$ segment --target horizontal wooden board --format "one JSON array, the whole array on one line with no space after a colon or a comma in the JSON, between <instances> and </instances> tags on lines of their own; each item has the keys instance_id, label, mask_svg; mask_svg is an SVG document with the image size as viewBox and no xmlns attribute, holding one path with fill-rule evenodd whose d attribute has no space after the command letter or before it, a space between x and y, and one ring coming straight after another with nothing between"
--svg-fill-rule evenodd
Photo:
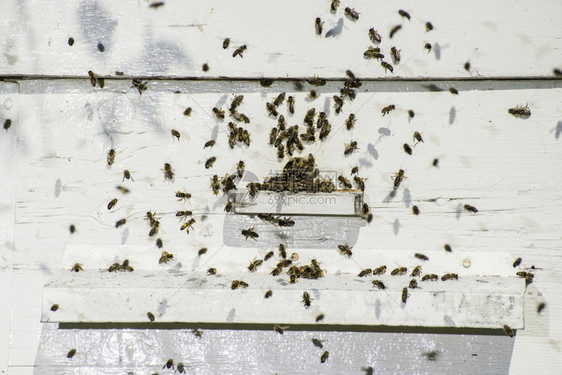
<instances>
[{"instance_id":1,"label":"horizontal wooden board","mask_svg":"<svg viewBox=\"0 0 562 375\"><path fill-rule=\"evenodd\" d=\"M562 3L555 1L521 1L501 0L492 3L482 0L452 4L446 0L423 2L410 0L399 3L362 0L342 4L335 13L330 12L330 0L307 1L306 7L299 1L267 2L252 0L233 2L223 0L201 1L167 0L161 8L151 8L152 1L142 0L74 2L62 5L54 0L26 3L15 0L3 1L0 33L5 36L0 42L0 75L69 76L87 77L89 69L101 75L114 77L121 72L126 76L194 77L301 78L317 75L326 78L343 77L347 68L364 78L412 78L553 77L553 69L562 69L562 55L558 15L562 13ZM363 58L364 51L372 44L367 33L370 28L376 29L382 37L380 47L386 61L394 65L394 73L386 73L379 61ZM393 64L389 51L394 45L401 51L401 63ZM344 9L349 6L359 12L359 19L354 21L344 14ZM320 17L324 23L322 35L316 35L315 18ZM232 57L235 49L243 45L248 46L242 57ZM389 34L391 29L398 25L402 27L391 40ZM397 14L401 8L411 15L409 20ZM230 48L222 49L223 39L231 38ZM425 22L432 22L433 30L426 32ZM430 53L424 47L427 42L433 46ZM463 68L466 62L470 63L470 72ZM203 64L208 64L210 70L203 72ZM71 37L75 40L71 47L68 42Z\"/></svg>"}]
</instances>

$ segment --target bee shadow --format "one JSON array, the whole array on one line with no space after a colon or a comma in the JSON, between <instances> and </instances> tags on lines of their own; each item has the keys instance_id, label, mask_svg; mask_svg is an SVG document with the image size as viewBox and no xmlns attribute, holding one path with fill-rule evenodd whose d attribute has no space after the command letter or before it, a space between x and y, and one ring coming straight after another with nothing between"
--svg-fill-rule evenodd
<instances>
[{"instance_id":1,"label":"bee shadow","mask_svg":"<svg viewBox=\"0 0 562 375\"><path fill-rule=\"evenodd\" d=\"M327 32L326 31L325 37L327 38L332 37L336 37L336 36L341 34L343 30L343 18L340 18L334 27Z\"/></svg>"}]
</instances>

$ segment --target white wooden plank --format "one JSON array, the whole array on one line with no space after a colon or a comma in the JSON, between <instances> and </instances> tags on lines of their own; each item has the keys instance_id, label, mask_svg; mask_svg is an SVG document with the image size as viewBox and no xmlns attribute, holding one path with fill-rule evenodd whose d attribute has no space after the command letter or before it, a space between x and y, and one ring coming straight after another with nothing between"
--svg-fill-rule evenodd
<instances>
[{"instance_id":1,"label":"white wooden plank","mask_svg":"<svg viewBox=\"0 0 562 375\"><path fill-rule=\"evenodd\" d=\"M386 78L394 77L415 78L438 77L552 77L554 68L561 69L562 53L559 40L559 24L556 15L562 13L562 4L557 1L496 1L492 4L484 0L456 3L453 9L447 0L422 3L411 0L399 3L358 0L351 4L342 4L335 14L330 13L328 0L309 1L305 7L300 1L268 2L253 0L234 3L223 0L201 2L177 0L168 0L160 9L149 8L150 2L133 0L118 1L77 2L63 6L53 0L30 4L12 0L3 2L3 16L0 22L0 34L8 36L0 41L1 59L0 75L86 76L89 70L105 76L115 76L117 70L129 76L204 77L311 77L315 74L324 77L342 77L346 69L351 69L361 77ZM370 44L368 31L373 26L383 37L380 46L387 62L392 62L389 49L394 46L401 50L401 62L395 66L394 74L386 74L378 61L363 59L363 53ZM355 23L344 15L346 5L354 8L361 14ZM313 27L317 16L324 21L323 36L317 36ZM232 58L234 49L244 44L248 46L243 58ZM226 36L232 39L231 48L224 50L221 44ZM389 39L389 32L396 25L402 26L393 39ZM410 21L399 16L398 9L409 11ZM425 24L429 20L435 28L426 33ZM424 48L425 43L431 43L433 47L430 54ZM467 61L471 64L471 72L462 68ZM206 73L201 70L205 62L211 67ZM76 40L72 46L67 43L70 36ZM332 30L334 37L325 37ZM97 46L102 43L103 53Z\"/></svg>"}]
</instances>

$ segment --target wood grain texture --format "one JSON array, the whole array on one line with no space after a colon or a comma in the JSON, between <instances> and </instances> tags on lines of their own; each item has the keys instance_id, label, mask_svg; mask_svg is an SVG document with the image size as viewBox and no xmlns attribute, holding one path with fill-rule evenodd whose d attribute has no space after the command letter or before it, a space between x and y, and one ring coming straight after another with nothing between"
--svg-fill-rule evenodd
<instances>
[{"instance_id":1,"label":"wood grain texture","mask_svg":"<svg viewBox=\"0 0 562 375\"><path fill-rule=\"evenodd\" d=\"M328 0L309 1L305 6L299 1L268 2L265 8L262 1L248 0L233 3L225 0L199 1L167 0L161 8L149 8L151 2L144 0L74 2L62 5L58 1L26 2L10 0L2 3L4 17L0 21L0 33L5 36L0 43L0 75L78 76L85 77L90 69L103 76L116 76L116 72L122 72L127 76L198 77L311 77L315 74L327 78L344 76L345 69L351 69L361 77L378 78L402 77L407 78L450 77L463 78L497 77L552 77L554 68L561 69L562 53L560 46L558 14L562 13L562 4L557 1L497 1L492 4L482 0L457 3L453 6L445 0L428 3L410 0L399 3L363 0L341 5L336 13L331 13ZM363 59L363 53L371 43L367 34L371 26L383 36L380 46L387 62L392 62L389 49L395 45L401 52L401 62L395 66L394 74L386 74L379 61ZM360 13L358 21L351 21L343 12L346 5L354 8ZM314 25L316 16L325 22L322 36L316 35ZM248 45L243 58L231 56L240 45ZM403 28L390 40L388 33L397 24ZM400 8L410 13L411 19L407 20L397 13ZM221 45L226 37L231 38L231 46L225 51ZM426 33L425 24L429 20L435 28ZM430 54L423 48L426 43L433 45ZM464 70L465 62L471 62L471 71ZM204 73L201 66L206 63L211 68ZM72 46L67 43L70 36L75 40Z\"/></svg>"},{"instance_id":2,"label":"wood grain texture","mask_svg":"<svg viewBox=\"0 0 562 375\"><path fill-rule=\"evenodd\" d=\"M523 258L522 269L536 265L535 278L526 293L526 329L517 331L509 373L549 373L562 365L558 350L562 339L562 303L559 274L562 239L559 233L562 173L560 146L562 90L558 82L435 82L443 90L454 84L461 94L428 91L425 83L371 83L362 85L354 102L346 102L343 113L335 116L330 99L342 83L331 83L319 90L320 98L313 102L307 99L307 85L300 91L291 83L278 82L267 90L253 82L151 82L142 97L128 82L107 80L105 89L92 88L89 81L22 81L17 146L18 161L13 294L26 297L13 300L11 366L17 370L34 365L40 338L40 291L52 271L59 268L65 243L152 245L155 240L148 237L149 225L143 217L151 209L162 219L160 233L166 250L192 260L185 263L195 269L220 259L225 227L224 198L212 194L209 184L211 176L234 172L237 160L246 160L246 169L259 180L283 166L271 146L266 146L269 131L277 122L266 114L265 103L283 91L296 97L296 115L287 114L285 104L280 107L289 125L300 124L307 108L326 109L333 128L329 141L307 145L303 155L313 151L319 168L348 174L351 167L358 164L361 177L367 177L365 197L374 215L372 224L360 226L355 247L373 249L373 259L379 251L395 251L404 254L442 249L445 243L466 256L478 251L508 251ZM211 107L227 107L235 93L245 95L240 111L250 116L251 147L228 148L226 121L218 121L212 116ZM181 231L174 211L191 208L197 221L189 235ZM533 115L527 120L508 115L507 108L528 103ZM283 230L294 241L321 241L315 232ZM425 142L415 145L412 157L402 151L402 143L412 143L412 132L421 131ZM394 175L402 167L407 177L394 197L390 197ZM359 141L359 151L344 159L343 144L353 139ZM359 118L353 131L344 130L344 119L352 112ZM170 162L176 175L174 181L164 181L163 163ZM263 254L275 245L268 241L256 241L256 254ZM193 194L189 202L178 202L174 192L184 189ZM115 165L107 167L106 152L112 146L117 152ZM197 262L196 249L207 246L209 257ZM381 108L394 103L397 109L382 118ZM479 208L475 215L461 209L466 202ZM214 167L208 170L203 165L210 156L218 157ZM135 181L122 181L124 168L130 170ZM350 349L351 335L337 347L343 351ZM264 233L277 234L281 230L261 224ZM541 315L536 313L536 304L545 301L548 305ZM114 196L120 200L110 212L106 205ZM218 140L214 148L202 149L208 139ZM114 186L124 185L132 191L124 196ZM116 230L115 221L127 217L127 224ZM171 138L171 128L181 132L180 141ZM188 118L182 112L190 105L194 113ZM418 205L422 214L412 215L411 206ZM407 110L414 109L415 117L409 122ZM75 224L77 232L70 235L68 225ZM433 158L439 158L439 168L432 167Z\"/></svg>"}]
</instances>

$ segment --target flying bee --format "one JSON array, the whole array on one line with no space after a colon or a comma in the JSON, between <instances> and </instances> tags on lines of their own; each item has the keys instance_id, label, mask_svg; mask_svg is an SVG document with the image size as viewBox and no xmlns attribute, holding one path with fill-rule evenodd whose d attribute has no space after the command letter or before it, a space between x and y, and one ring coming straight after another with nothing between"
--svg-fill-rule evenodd
<instances>
[{"instance_id":1,"label":"flying bee","mask_svg":"<svg viewBox=\"0 0 562 375\"><path fill-rule=\"evenodd\" d=\"M347 130L351 130L354 127L356 120L355 114L351 113L348 118L347 118L345 122L346 128Z\"/></svg>"},{"instance_id":2,"label":"flying bee","mask_svg":"<svg viewBox=\"0 0 562 375\"><path fill-rule=\"evenodd\" d=\"M410 120L414 118L415 114L416 113L412 110L408 110L408 119ZM415 133L417 133L416 131L414 134L414 138L415 137ZM422 141L423 143L423 140Z\"/></svg>"},{"instance_id":3,"label":"flying bee","mask_svg":"<svg viewBox=\"0 0 562 375\"><path fill-rule=\"evenodd\" d=\"M192 109L191 107L187 107L184 111L183 114L186 116L190 117L192 113Z\"/></svg>"},{"instance_id":4,"label":"flying bee","mask_svg":"<svg viewBox=\"0 0 562 375\"><path fill-rule=\"evenodd\" d=\"M171 132L172 137L177 139L178 140L179 140L181 135L180 132L174 129L172 129Z\"/></svg>"},{"instance_id":5,"label":"flying bee","mask_svg":"<svg viewBox=\"0 0 562 375\"><path fill-rule=\"evenodd\" d=\"M323 23L320 18L321 17L317 17L315 21L315 27L316 33L317 35L321 35L322 33L324 21Z\"/></svg>"},{"instance_id":6,"label":"flying bee","mask_svg":"<svg viewBox=\"0 0 562 375\"><path fill-rule=\"evenodd\" d=\"M308 97L313 100L314 100L318 98L318 94L316 90L310 90L308 94Z\"/></svg>"},{"instance_id":7,"label":"flying bee","mask_svg":"<svg viewBox=\"0 0 562 375\"><path fill-rule=\"evenodd\" d=\"M251 238L255 240L259 237L258 232L257 234L254 230L254 227L250 227L247 229L243 229L241 232L241 234L245 237L246 241L248 238Z\"/></svg>"},{"instance_id":8,"label":"flying bee","mask_svg":"<svg viewBox=\"0 0 562 375\"><path fill-rule=\"evenodd\" d=\"M383 117L387 114L388 114L393 110L395 110L395 105L391 104L393 105L389 105L383 108L381 111Z\"/></svg>"},{"instance_id":9,"label":"flying bee","mask_svg":"<svg viewBox=\"0 0 562 375\"><path fill-rule=\"evenodd\" d=\"M537 309L537 313L539 314L543 311L546 306L546 303L542 302L538 304ZM53 311L57 311L55 310L53 310ZM58 306L57 304L56 306ZM51 309L52 311L52 307Z\"/></svg>"},{"instance_id":10,"label":"flying bee","mask_svg":"<svg viewBox=\"0 0 562 375\"><path fill-rule=\"evenodd\" d=\"M466 210L473 213L477 213L478 211L478 209L476 207L466 204L462 207Z\"/></svg>"},{"instance_id":11,"label":"flying bee","mask_svg":"<svg viewBox=\"0 0 562 375\"><path fill-rule=\"evenodd\" d=\"M342 108L344 103L342 97L335 95L333 97L334 101L334 105L335 111L337 114L341 112Z\"/></svg>"},{"instance_id":12,"label":"flying bee","mask_svg":"<svg viewBox=\"0 0 562 375\"><path fill-rule=\"evenodd\" d=\"M410 14L407 12L403 10L399 10L398 12L400 16L401 16L408 19L409 21L410 19Z\"/></svg>"},{"instance_id":13,"label":"flying bee","mask_svg":"<svg viewBox=\"0 0 562 375\"><path fill-rule=\"evenodd\" d=\"M359 13L353 9L346 7L345 10L345 15L347 15L351 20L355 21L359 19Z\"/></svg>"},{"instance_id":14,"label":"flying bee","mask_svg":"<svg viewBox=\"0 0 562 375\"><path fill-rule=\"evenodd\" d=\"M183 363L179 362L177 365L177 370L179 374L185 374L185 367ZM197 336L197 333L195 333L196 335L196 337L200 338L200 336ZM198 333L200 332L198 331L197 331Z\"/></svg>"},{"instance_id":15,"label":"flying bee","mask_svg":"<svg viewBox=\"0 0 562 375\"><path fill-rule=\"evenodd\" d=\"M351 189L352 187L352 186L349 180L346 178L340 175L338 178L338 179L340 186L342 186L346 189Z\"/></svg>"},{"instance_id":16,"label":"flying bee","mask_svg":"<svg viewBox=\"0 0 562 375\"><path fill-rule=\"evenodd\" d=\"M444 246L444 250L448 252L452 252L452 249L450 245L449 244L445 244Z\"/></svg>"},{"instance_id":17,"label":"flying bee","mask_svg":"<svg viewBox=\"0 0 562 375\"><path fill-rule=\"evenodd\" d=\"M405 144L404 142L403 147L404 150L407 154L412 155L412 150L410 146L406 143Z\"/></svg>"},{"instance_id":18,"label":"flying bee","mask_svg":"<svg viewBox=\"0 0 562 375\"><path fill-rule=\"evenodd\" d=\"M285 247L283 244L279 244L278 251L279 249L279 257L284 259L287 258L287 255Z\"/></svg>"},{"instance_id":19,"label":"flying bee","mask_svg":"<svg viewBox=\"0 0 562 375\"><path fill-rule=\"evenodd\" d=\"M275 106L272 104L268 102L266 102L266 108L269 114L269 116L272 116L277 117L278 115L278 113Z\"/></svg>"},{"instance_id":20,"label":"flying bee","mask_svg":"<svg viewBox=\"0 0 562 375\"><path fill-rule=\"evenodd\" d=\"M393 59L395 64L397 64L399 63L401 58L400 53L401 50L397 50L395 46L391 47L391 55Z\"/></svg>"},{"instance_id":21,"label":"flying bee","mask_svg":"<svg viewBox=\"0 0 562 375\"><path fill-rule=\"evenodd\" d=\"M121 181L124 181L124 179L131 179L133 181L135 180L133 179L129 170L124 170L123 173L123 180Z\"/></svg>"},{"instance_id":22,"label":"flying bee","mask_svg":"<svg viewBox=\"0 0 562 375\"><path fill-rule=\"evenodd\" d=\"M6 131L7 130L11 127L12 123L12 120L10 119L6 119L4 122L3 127Z\"/></svg>"},{"instance_id":23,"label":"flying bee","mask_svg":"<svg viewBox=\"0 0 562 375\"><path fill-rule=\"evenodd\" d=\"M249 266L247 267L250 272L254 272L257 271L258 267L263 264L263 260L259 259L255 259L254 261L251 261Z\"/></svg>"},{"instance_id":24,"label":"flying bee","mask_svg":"<svg viewBox=\"0 0 562 375\"><path fill-rule=\"evenodd\" d=\"M312 342L314 346L319 348L323 348L323 344L322 341L316 338L312 338Z\"/></svg>"},{"instance_id":25,"label":"flying bee","mask_svg":"<svg viewBox=\"0 0 562 375\"><path fill-rule=\"evenodd\" d=\"M147 316L150 322L154 322L155 318L152 312L147 312Z\"/></svg>"},{"instance_id":26,"label":"flying bee","mask_svg":"<svg viewBox=\"0 0 562 375\"><path fill-rule=\"evenodd\" d=\"M373 271L373 275L375 276L382 275L386 273L387 267L384 265L374 269Z\"/></svg>"},{"instance_id":27,"label":"flying bee","mask_svg":"<svg viewBox=\"0 0 562 375\"><path fill-rule=\"evenodd\" d=\"M223 45L223 49L227 49L229 47L230 43L230 38L225 38L223 41L222 47Z\"/></svg>"},{"instance_id":28,"label":"flying bee","mask_svg":"<svg viewBox=\"0 0 562 375\"><path fill-rule=\"evenodd\" d=\"M274 80L272 79L263 78L259 80L261 87L269 87L273 84Z\"/></svg>"},{"instance_id":29,"label":"flying bee","mask_svg":"<svg viewBox=\"0 0 562 375\"><path fill-rule=\"evenodd\" d=\"M163 246L163 242L161 238L158 238L156 241L156 245L158 248L162 248Z\"/></svg>"},{"instance_id":30,"label":"flying bee","mask_svg":"<svg viewBox=\"0 0 562 375\"><path fill-rule=\"evenodd\" d=\"M372 281L372 283L374 286L380 288L378 289L384 290L386 287L383 282L382 282L379 280L376 279Z\"/></svg>"},{"instance_id":31,"label":"flying bee","mask_svg":"<svg viewBox=\"0 0 562 375\"><path fill-rule=\"evenodd\" d=\"M114 149L110 149L108 152L107 157L107 163L108 165L112 165L113 164L115 159L115 155L116 153Z\"/></svg>"},{"instance_id":32,"label":"flying bee","mask_svg":"<svg viewBox=\"0 0 562 375\"><path fill-rule=\"evenodd\" d=\"M527 104L524 106L517 106L509 109L507 113L511 114L516 117L523 118L529 118L531 115L531 111Z\"/></svg>"},{"instance_id":33,"label":"flying bee","mask_svg":"<svg viewBox=\"0 0 562 375\"><path fill-rule=\"evenodd\" d=\"M75 233L76 229L75 225L73 224L72 224L69 226L69 230L71 234Z\"/></svg>"},{"instance_id":34,"label":"flying bee","mask_svg":"<svg viewBox=\"0 0 562 375\"><path fill-rule=\"evenodd\" d=\"M320 362L323 363L325 363L327 360L329 356L329 352L328 351L324 351L320 358Z\"/></svg>"},{"instance_id":35,"label":"flying bee","mask_svg":"<svg viewBox=\"0 0 562 375\"><path fill-rule=\"evenodd\" d=\"M214 107L212 110L215 115L217 119L222 120L225 118L225 111L221 109Z\"/></svg>"},{"instance_id":36,"label":"flying bee","mask_svg":"<svg viewBox=\"0 0 562 375\"><path fill-rule=\"evenodd\" d=\"M186 192L177 191L175 195L177 199L178 198L179 198L178 201L186 201L186 200L191 198L191 194Z\"/></svg>"},{"instance_id":37,"label":"flying bee","mask_svg":"<svg viewBox=\"0 0 562 375\"><path fill-rule=\"evenodd\" d=\"M457 89L452 87L451 88L450 86L449 91L451 94L458 95L459 93Z\"/></svg>"},{"instance_id":38,"label":"flying bee","mask_svg":"<svg viewBox=\"0 0 562 375\"><path fill-rule=\"evenodd\" d=\"M295 101L293 96L289 96L287 99L287 102L288 110L290 114L294 114L295 109L294 108Z\"/></svg>"},{"instance_id":39,"label":"flying bee","mask_svg":"<svg viewBox=\"0 0 562 375\"><path fill-rule=\"evenodd\" d=\"M288 327L282 327L279 325L274 325L274 327L273 327L276 333L283 335L284 331L284 329L290 328Z\"/></svg>"},{"instance_id":40,"label":"flying bee","mask_svg":"<svg viewBox=\"0 0 562 375\"><path fill-rule=\"evenodd\" d=\"M76 353L76 349L71 349L67 354L67 358L73 358Z\"/></svg>"},{"instance_id":41,"label":"flying bee","mask_svg":"<svg viewBox=\"0 0 562 375\"><path fill-rule=\"evenodd\" d=\"M143 92L147 90L147 81L143 82L139 79L133 79L132 81L133 87L137 88L138 91L141 96Z\"/></svg>"},{"instance_id":42,"label":"flying bee","mask_svg":"<svg viewBox=\"0 0 562 375\"><path fill-rule=\"evenodd\" d=\"M205 247L201 248L198 252L198 256L201 256L207 253L208 249Z\"/></svg>"},{"instance_id":43,"label":"flying bee","mask_svg":"<svg viewBox=\"0 0 562 375\"><path fill-rule=\"evenodd\" d=\"M419 206L414 205L413 207L412 205L412 213L415 215L419 215L420 211L418 207Z\"/></svg>"},{"instance_id":44,"label":"flying bee","mask_svg":"<svg viewBox=\"0 0 562 375\"><path fill-rule=\"evenodd\" d=\"M404 287L402 291L402 302L405 303L406 303L408 296L408 288Z\"/></svg>"},{"instance_id":45,"label":"flying bee","mask_svg":"<svg viewBox=\"0 0 562 375\"><path fill-rule=\"evenodd\" d=\"M469 72L470 70L471 65L470 62L466 62L464 65L464 69Z\"/></svg>"},{"instance_id":46,"label":"flying bee","mask_svg":"<svg viewBox=\"0 0 562 375\"><path fill-rule=\"evenodd\" d=\"M75 263L70 270L72 271L70 272L76 272L83 271L82 265L79 263Z\"/></svg>"},{"instance_id":47,"label":"flying bee","mask_svg":"<svg viewBox=\"0 0 562 375\"><path fill-rule=\"evenodd\" d=\"M202 70L205 72L209 71L210 68L208 64L206 63L205 62L202 66Z\"/></svg>"},{"instance_id":48,"label":"flying bee","mask_svg":"<svg viewBox=\"0 0 562 375\"><path fill-rule=\"evenodd\" d=\"M242 59L243 58L243 54L247 47L246 45L241 45L243 46L238 47L234 52L232 56L235 57L239 55Z\"/></svg>"},{"instance_id":49,"label":"flying bee","mask_svg":"<svg viewBox=\"0 0 562 375\"><path fill-rule=\"evenodd\" d=\"M358 166L354 166L351 170L351 175L356 174L357 174L359 169Z\"/></svg>"},{"instance_id":50,"label":"flying bee","mask_svg":"<svg viewBox=\"0 0 562 375\"><path fill-rule=\"evenodd\" d=\"M272 290L269 290L265 293L264 298L266 299L270 298L272 295Z\"/></svg>"},{"instance_id":51,"label":"flying bee","mask_svg":"<svg viewBox=\"0 0 562 375\"><path fill-rule=\"evenodd\" d=\"M398 32L402 27L402 25L397 25L393 27L390 32L389 35L390 39L391 37L392 39L396 32Z\"/></svg>"},{"instance_id":52,"label":"flying bee","mask_svg":"<svg viewBox=\"0 0 562 375\"><path fill-rule=\"evenodd\" d=\"M173 359L168 359L166 363L163 367L162 369L166 368L169 369L171 368L174 369L174 363Z\"/></svg>"},{"instance_id":53,"label":"flying bee","mask_svg":"<svg viewBox=\"0 0 562 375\"><path fill-rule=\"evenodd\" d=\"M216 157L212 156L214 157L209 158L205 163L205 168L207 169L212 168L215 161L216 161Z\"/></svg>"},{"instance_id":54,"label":"flying bee","mask_svg":"<svg viewBox=\"0 0 562 375\"><path fill-rule=\"evenodd\" d=\"M216 141L214 140L211 140L207 141L204 145L204 149L208 147L212 147L211 148L215 145Z\"/></svg>"},{"instance_id":55,"label":"flying bee","mask_svg":"<svg viewBox=\"0 0 562 375\"><path fill-rule=\"evenodd\" d=\"M53 304L50 309L51 311L55 312L59 309L59 305L57 304Z\"/></svg>"},{"instance_id":56,"label":"flying bee","mask_svg":"<svg viewBox=\"0 0 562 375\"><path fill-rule=\"evenodd\" d=\"M523 258L519 257L513 262L513 266L514 268L519 266L521 264L522 260L522 259Z\"/></svg>"},{"instance_id":57,"label":"flying bee","mask_svg":"<svg viewBox=\"0 0 562 375\"><path fill-rule=\"evenodd\" d=\"M382 41L382 37L380 35L374 28L370 28L369 31L369 36L370 40L374 43L379 43Z\"/></svg>"},{"instance_id":58,"label":"flying bee","mask_svg":"<svg viewBox=\"0 0 562 375\"><path fill-rule=\"evenodd\" d=\"M424 50L425 48L428 52L429 53L431 52L432 46L430 43L426 43L424 46Z\"/></svg>"},{"instance_id":59,"label":"flying bee","mask_svg":"<svg viewBox=\"0 0 562 375\"><path fill-rule=\"evenodd\" d=\"M426 261L430 259L425 255L420 253L415 253L415 255L414 256L419 259L422 260Z\"/></svg>"},{"instance_id":60,"label":"flying bee","mask_svg":"<svg viewBox=\"0 0 562 375\"><path fill-rule=\"evenodd\" d=\"M458 280L458 275L455 273L448 273L444 275L441 278L442 281L451 280Z\"/></svg>"},{"instance_id":61,"label":"flying bee","mask_svg":"<svg viewBox=\"0 0 562 375\"><path fill-rule=\"evenodd\" d=\"M414 141L420 142L424 142L422 137L420 133L417 131L416 131L413 133L413 137Z\"/></svg>"},{"instance_id":62,"label":"flying bee","mask_svg":"<svg viewBox=\"0 0 562 375\"><path fill-rule=\"evenodd\" d=\"M411 289L416 289L417 287L417 283L416 279L412 279L409 283L409 286L407 286Z\"/></svg>"},{"instance_id":63,"label":"flying bee","mask_svg":"<svg viewBox=\"0 0 562 375\"><path fill-rule=\"evenodd\" d=\"M350 247L347 243L343 245L338 245L338 247L340 254L345 255L346 255L349 257L353 256L352 255L352 247Z\"/></svg>"},{"instance_id":64,"label":"flying bee","mask_svg":"<svg viewBox=\"0 0 562 375\"><path fill-rule=\"evenodd\" d=\"M174 175L174 174L171 169L171 165L169 163L165 163L164 166L164 171L165 179L167 179L172 180Z\"/></svg>"},{"instance_id":65,"label":"flying bee","mask_svg":"<svg viewBox=\"0 0 562 375\"><path fill-rule=\"evenodd\" d=\"M401 168L395 176L394 182L393 185L393 190L397 190L404 178L404 172Z\"/></svg>"},{"instance_id":66,"label":"flying bee","mask_svg":"<svg viewBox=\"0 0 562 375\"><path fill-rule=\"evenodd\" d=\"M332 12L336 12L338 7L339 7L340 3L340 0L332 0L331 3L330 8Z\"/></svg>"},{"instance_id":67,"label":"flying bee","mask_svg":"<svg viewBox=\"0 0 562 375\"><path fill-rule=\"evenodd\" d=\"M169 254L168 252L164 251L162 251L161 256L159 260L159 264L167 263L174 258L173 254Z\"/></svg>"},{"instance_id":68,"label":"flying bee","mask_svg":"<svg viewBox=\"0 0 562 375\"><path fill-rule=\"evenodd\" d=\"M209 268L207 271L207 275L216 275L217 273L217 269L215 268Z\"/></svg>"},{"instance_id":69,"label":"flying bee","mask_svg":"<svg viewBox=\"0 0 562 375\"><path fill-rule=\"evenodd\" d=\"M305 307L310 307L312 298L310 297L309 293L305 291L303 294L302 303L303 303Z\"/></svg>"},{"instance_id":70,"label":"flying bee","mask_svg":"<svg viewBox=\"0 0 562 375\"><path fill-rule=\"evenodd\" d=\"M272 256L273 258L274 252L272 251L268 252L264 257L264 261L266 261L270 259Z\"/></svg>"},{"instance_id":71,"label":"flying bee","mask_svg":"<svg viewBox=\"0 0 562 375\"><path fill-rule=\"evenodd\" d=\"M391 275L395 276L398 275L400 276L406 274L407 272L407 268L405 267L398 267L391 271Z\"/></svg>"},{"instance_id":72,"label":"flying bee","mask_svg":"<svg viewBox=\"0 0 562 375\"><path fill-rule=\"evenodd\" d=\"M503 327L502 327L504 331L509 337L513 337L514 335L514 333L512 329L507 325L503 325Z\"/></svg>"},{"instance_id":73,"label":"flying bee","mask_svg":"<svg viewBox=\"0 0 562 375\"><path fill-rule=\"evenodd\" d=\"M372 270L370 268L366 268L362 270L358 275L358 277L362 277L369 276L372 272Z\"/></svg>"},{"instance_id":74,"label":"flying bee","mask_svg":"<svg viewBox=\"0 0 562 375\"><path fill-rule=\"evenodd\" d=\"M433 30L433 26L431 22L427 22L425 23L426 31L427 32L428 32L432 30Z\"/></svg>"},{"instance_id":75,"label":"flying bee","mask_svg":"<svg viewBox=\"0 0 562 375\"><path fill-rule=\"evenodd\" d=\"M439 280L439 279L438 275L434 274L426 274L428 275L424 275L421 280L423 281L427 281L427 280L431 281L435 281Z\"/></svg>"},{"instance_id":76,"label":"flying bee","mask_svg":"<svg viewBox=\"0 0 562 375\"><path fill-rule=\"evenodd\" d=\"M432 163L432 164L434 167L438 167L439 161L439 159L435 158Z\"/></svg>"},{"instance_id":77,"label":"flying bee","mask_svg":"<svg viewBox=\"0 0 562 375\"><path fill-rule=\"evenodd\" d=\"M354 151L358 149L356 141L351 141L350 143L345 145L344 154L346 156L348 156L352 154L353 152Z\"/></svg>"},{"instance_id":78,"label":"flying bee","mask_svg":"<svg viewBox=\"0 0 562 375\"><path fill-rule=\"evenodd\" d=\"M118 220L115 225L116 228L118 228L126 223L126 219L124 218L119 220Z\"/></svg>"},{"instance_id":79,"label":"flying bee","mask_svg":"<svg viewBox=\"0 0 562 375\"><path fill-rule=\"evenodd\" d=\"M419 266L415 266L410 275L410 277L414 277L422 275L421 274L421 266L417 265Z\"/></svg>"}]
</instances>

